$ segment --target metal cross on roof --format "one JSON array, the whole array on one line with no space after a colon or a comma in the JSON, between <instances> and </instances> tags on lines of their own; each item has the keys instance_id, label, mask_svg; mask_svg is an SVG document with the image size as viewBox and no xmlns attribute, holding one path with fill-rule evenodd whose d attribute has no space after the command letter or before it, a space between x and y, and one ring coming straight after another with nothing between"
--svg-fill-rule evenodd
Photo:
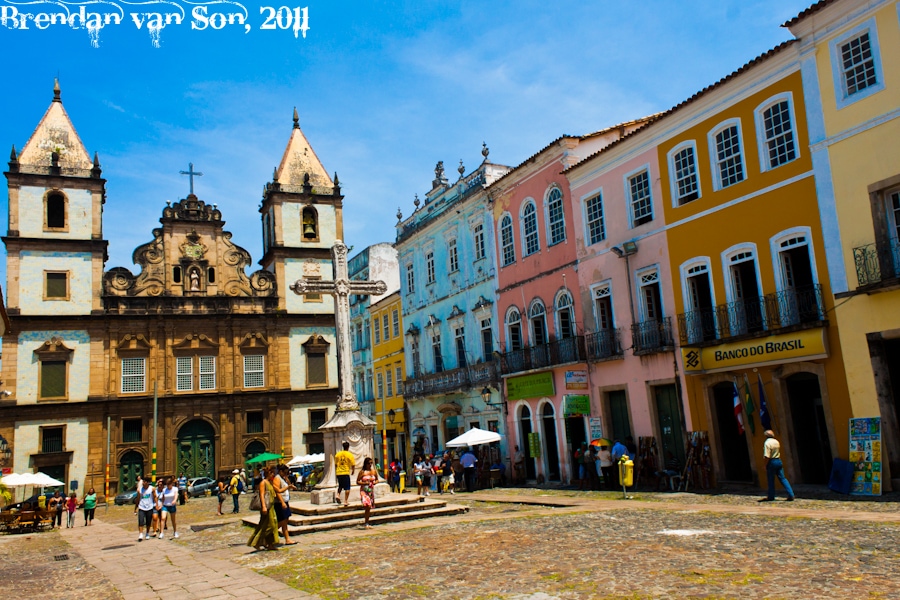
<instances>
[{"instance_id":1,"label":"metal cross on roof","mask_svg":"<svg viewBox=\"0 0 900 600\"><path fill-rule=\"evenodd\" d=\"M199 172L195 172L193 169L193 164L189 163L189 171L180 171L180 174L184 175L188 175L190 180L190 186L189 191L192 196L194 193L194 176L203 176L203 173Z\"/></svg>"}]
</instances>

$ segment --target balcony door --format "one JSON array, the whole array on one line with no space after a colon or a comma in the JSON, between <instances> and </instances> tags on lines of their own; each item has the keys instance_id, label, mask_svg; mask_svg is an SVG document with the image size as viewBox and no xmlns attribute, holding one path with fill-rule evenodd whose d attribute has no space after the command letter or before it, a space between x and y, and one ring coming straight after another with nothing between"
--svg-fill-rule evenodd
<instances>
[{"instance_id":1,"label":"balcony door","mask_svg":"<svg viewBox=\"0 0 900 600\"><path fill-rule=\"evenodd\" d=\"M779 255L782 283L782 289L779 295L778 307L782 326L794 325L798 323L819 320L821 316L818 303L818 296L815 292L815 283L809 250L808 237L804 235L797 235L779 243Z\"/></svg>"},{"instance_id":2,"label":"balcony door","mask_svg":"<svg viewBox=\"0 0 900 600\"><path fill-rule=\"evenodd\" d=\"M688 268L686 282L688 306L685 317L685 324L689 343L694 343L716 339L716 328L713 297L708 264L702 263Z\"/></svg>"},{"instance_id":3,"label":"balcony door","mask_svg":"<svg viewBox=\"0 0 900 600\"><path fill-rule=\"evenodd\" d=\"M760 331L765 327L763 311L755 257L752 251L743 251L731 257L729 267L731 282L733 302L731 306L730 316L732 335L737 335Z\"/></svg>"}]
</instances>

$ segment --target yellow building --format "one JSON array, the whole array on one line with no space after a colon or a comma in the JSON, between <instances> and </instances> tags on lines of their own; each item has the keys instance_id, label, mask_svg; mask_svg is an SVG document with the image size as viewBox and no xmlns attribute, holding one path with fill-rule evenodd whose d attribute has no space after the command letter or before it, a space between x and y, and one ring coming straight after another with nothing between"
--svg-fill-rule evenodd
<instances>
[{"instance_id":1,"label":"yellow building","mask_svg":"<svg viewBox=\"0 0 900 600\"><path fill-rule=\"evenodd\" d=\"M382 437L381 444L376 443L376 452L383 466L395 458L406 459L408 438L403 393L403 385L405 370L401 297L399 290L374 303L369 307L372 347L374 382L374 412L372 416L377 422L377 435Z\"/></svg>"},{"instance_id":2,"label":"yellow building","mask_svg":"<svg viewBox=\"0 0 900 600\"><path fill-rule=\"evenodd\" d=\"M804 93L796 41L776 47L663 115L654 128L659 132L658 157L675 301L692 428L709 432L712 469L718 481L765 482L760 401L764 396L772 425L782 443L789 480L804 483L828 483L833 457L847 456L849 405L837 331L830 319L833 306L806 127ZM744 433L735 414L735 395L741 406ZM745 402L749 391L752 409Z\"/></svg>"},{"instance_id":3,"label":"yellow building","mask_svg":"<svg viewBox=\"0 0 900 600\"><path fill-rule=\"evenodd\" d=\"M799 41L810 132L811 155L817 181L829 270L833 284L835 311L829 318L838 324L843 351L853 417L880 417L885 452L881 459L886 490L892 477L894 486L900 485L900 291L900 151L900 60L900 27L897 1L834 0L818 2L786 24Z\"/></svg>"}]
</instances>

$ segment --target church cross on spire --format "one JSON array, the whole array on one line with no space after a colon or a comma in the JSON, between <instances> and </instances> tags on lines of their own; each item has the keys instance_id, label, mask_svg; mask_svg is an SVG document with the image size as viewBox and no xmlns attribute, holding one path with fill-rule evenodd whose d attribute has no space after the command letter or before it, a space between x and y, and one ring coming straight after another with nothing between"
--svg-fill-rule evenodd
<instances>
[{"instance_id":1,"label":"church cross on spire","mask_svg":"<svg viewBox=\"0 0 900 600\"><path fill-rule=\"evenodd\" d=\"M190 184L189 189L190 195L194 195L194 176L203 176L203 172L197 172L193 170L193 164L189 163L189 171L180 171L180 174L184 175L188 175L190 180Z\"/></svg>"}]
</instances>

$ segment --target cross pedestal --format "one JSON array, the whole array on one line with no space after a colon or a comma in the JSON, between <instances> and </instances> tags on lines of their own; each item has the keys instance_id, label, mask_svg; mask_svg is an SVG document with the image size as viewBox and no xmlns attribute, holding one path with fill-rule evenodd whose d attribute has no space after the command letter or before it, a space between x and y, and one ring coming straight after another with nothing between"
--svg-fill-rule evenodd
<instances>
[{"instance_id":1,"label":"cross pedestal","mask_svg":"<svg viewBox=\"0 0 900 600\"><path fill-rule=\"evenodd\" d=\"M310 501L314 504L328 504L333 502L337 486L334 464L334 456L341 448L344 441L350 444L349 451L355 456L356 470L358 474L366 457L374 458L374 433L376 422L362 413L352 386L352 360L350 342L350 316L349 295L380 295L387 291L387 285L381 281L354 281L349 278L347 259L348 248L340 240L336 240L332 248L334 281L299 279L290 287L296 294L321 293L334 295L336 339L339 376L339 393L336 412L319 430L323 432L325 460L325 474L311 493ZM389 492L389 485L380 481L375 487L376 496L382 496Z\"/></svg>"}]
</instances>

